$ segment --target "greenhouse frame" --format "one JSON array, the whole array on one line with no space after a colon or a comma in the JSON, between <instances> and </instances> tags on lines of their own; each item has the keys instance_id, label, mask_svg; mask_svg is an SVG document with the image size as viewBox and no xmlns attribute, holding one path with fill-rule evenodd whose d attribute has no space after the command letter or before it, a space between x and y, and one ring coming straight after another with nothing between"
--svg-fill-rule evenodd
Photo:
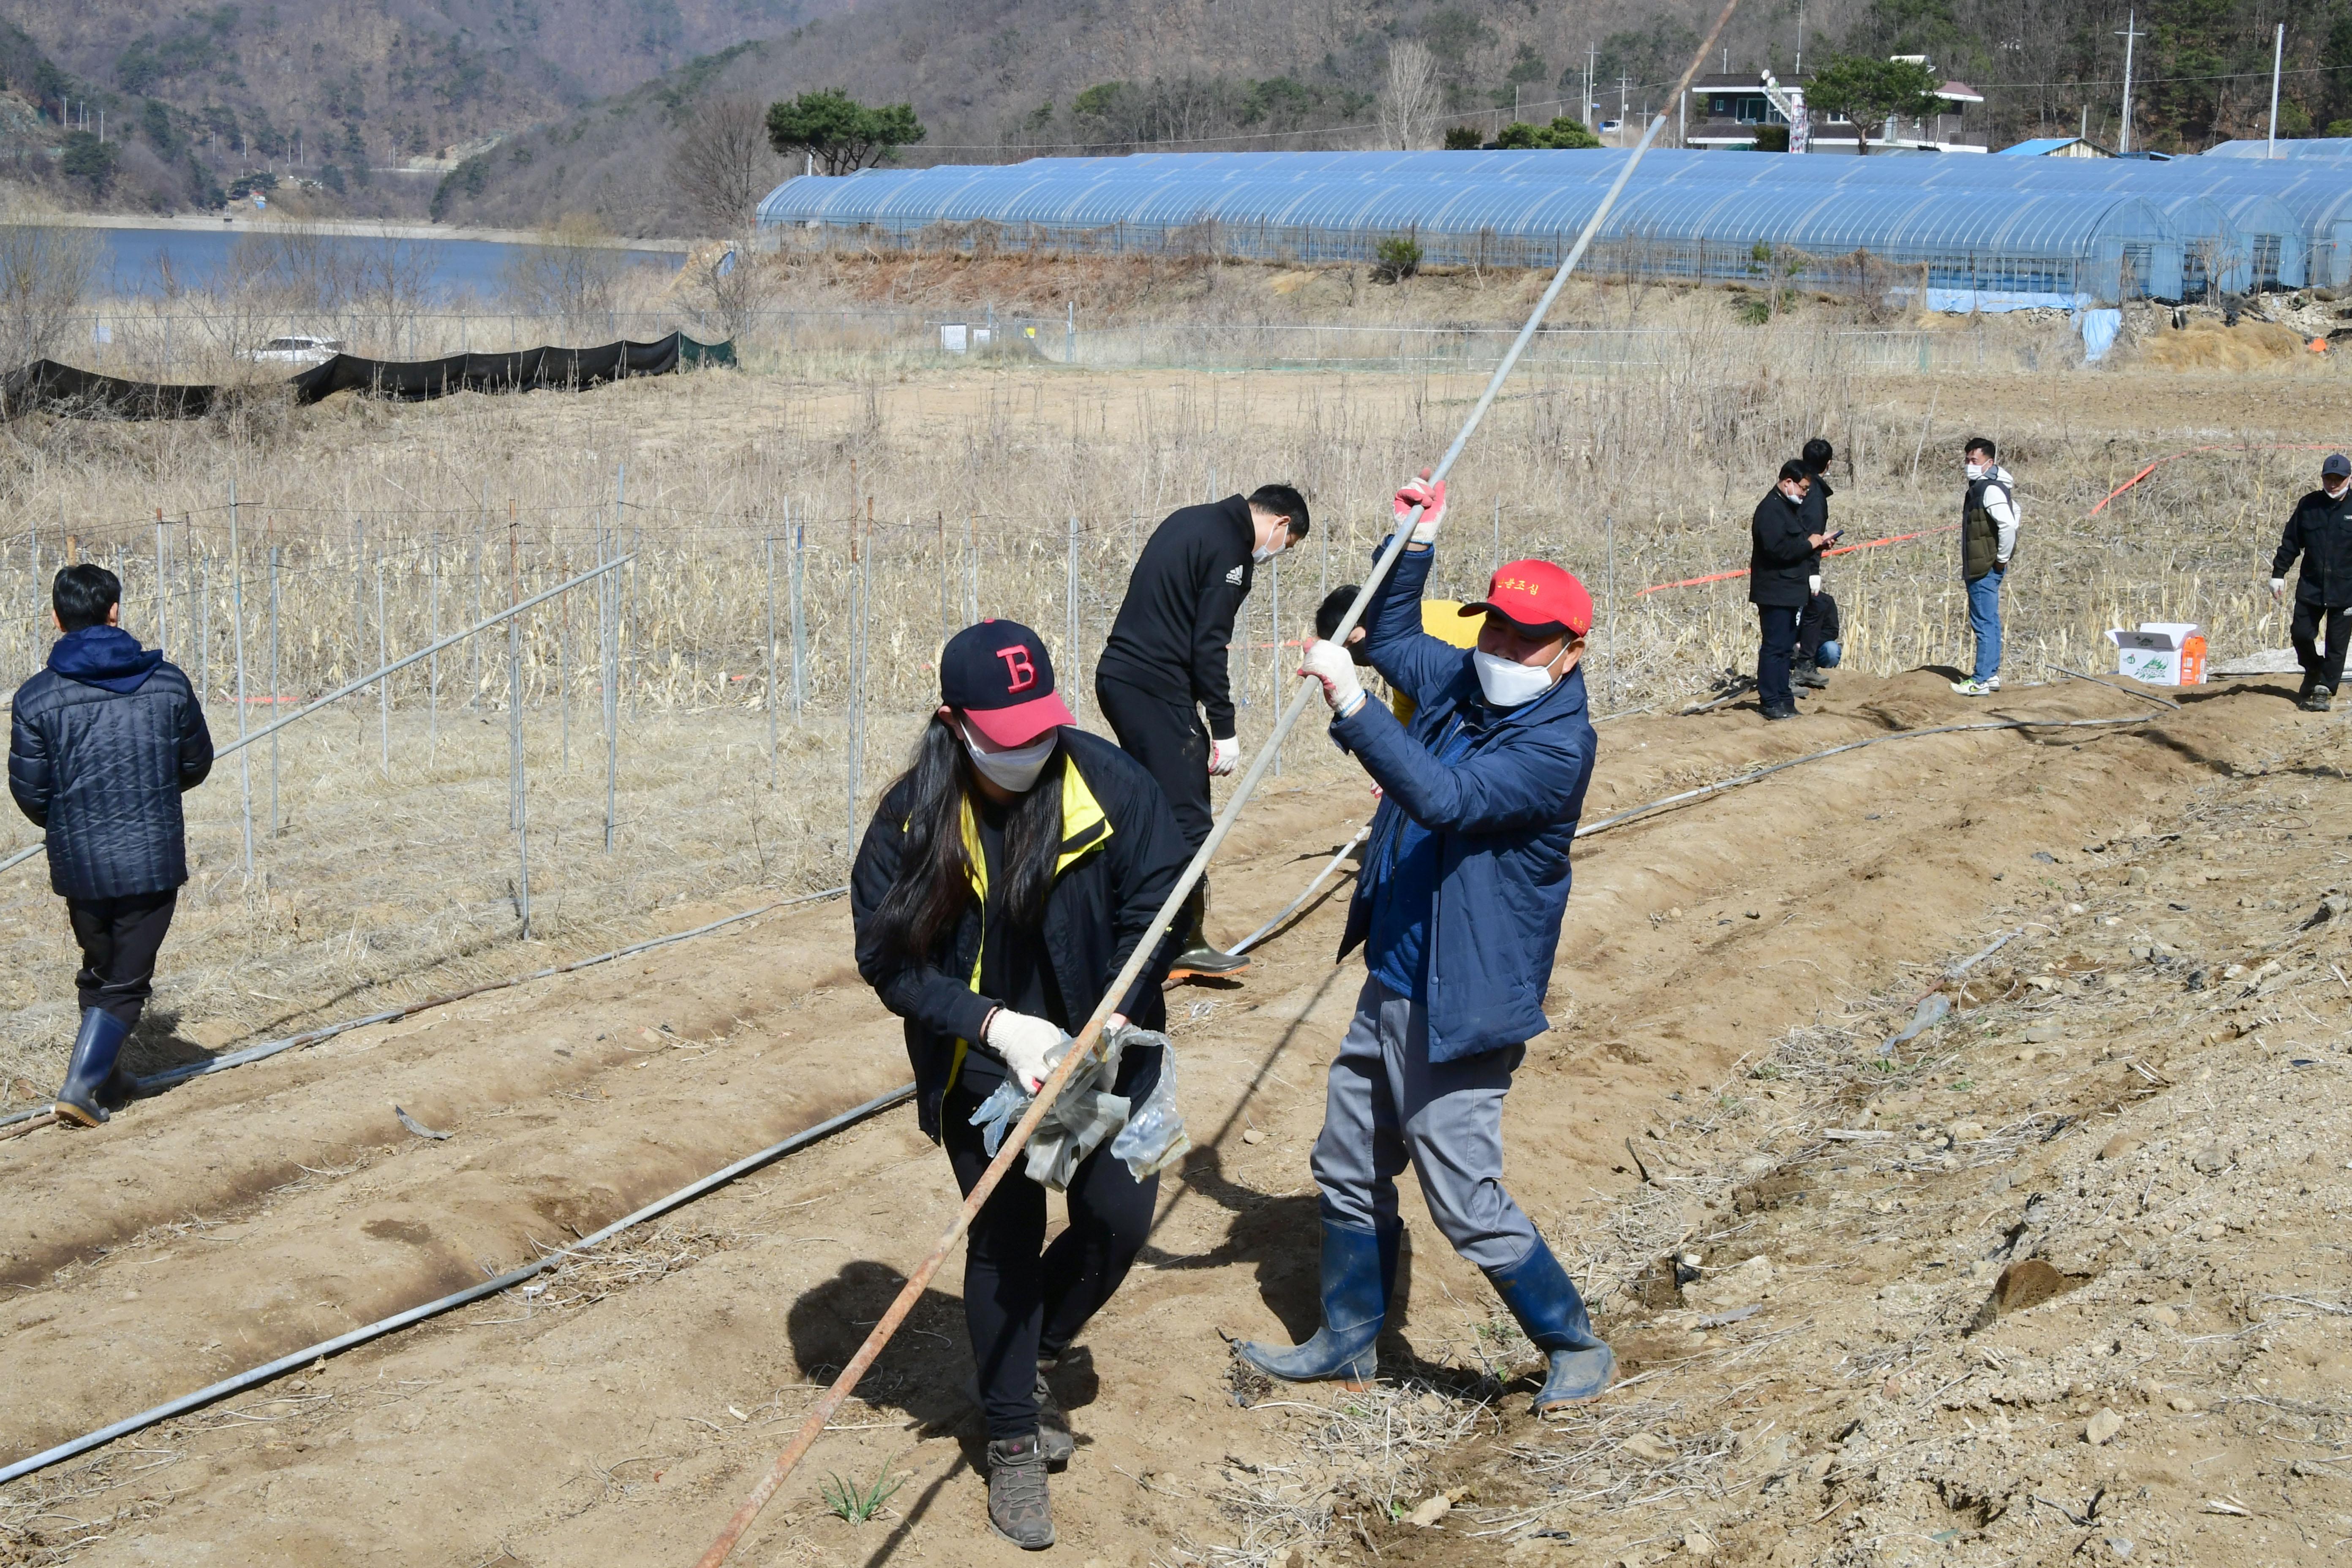
<instances>
[{"instance_id":1,"label":"greenhouse frame","mask_svg":"<svg viewBox=\"0 0 2352 1568\"><path fill-rule=\"evenodd\" d=\"M1895 155L1858 159L1656 150L1645 156L1595 240L1592 270L1649 279L1768 283L1851 293L1921 293L1934 310L2088 309L2140 298L2171 300L2344 279L2352 269L2352 164L2330 161L2071 160ZM1379 263L1382 244L1408 239L1423 263L1552 268L1570 247L1631 153L1605 151L1170 153L1034 159L1009 165L952 165L789 180L761 203L759 222L769 236L902 248L999 248L1208 255L1301 264Z\"/></svg>"}]
</instances>

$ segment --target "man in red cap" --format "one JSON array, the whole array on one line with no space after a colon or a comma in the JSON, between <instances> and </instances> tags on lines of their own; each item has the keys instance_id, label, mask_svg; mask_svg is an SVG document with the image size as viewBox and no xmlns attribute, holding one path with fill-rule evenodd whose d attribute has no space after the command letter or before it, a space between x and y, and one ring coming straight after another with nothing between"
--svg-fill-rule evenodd
<instances>
[{"instance_id":1,"label":"man in red cap","mask_svg":"<svg viewBox=\"0 0 2352 1568\"><path fill-rule=\"evenodd\" d=\"M1283 1379L1370 1379L1394 1281L1401 1231L1395 1178L1410 1162L1438 1229L1485 1273L1549 1364L1535 1406L1540 1413L1602 1392L1614 1364L1570 1279L1502 1184L1501 1103L1529 1040L1550 1027L1542 1009L1570 883L1570 850L1596 752L1580 662L1593 618L1591 598L1575 576L1548 561L1517 560L1494 573L1486 599L1458 613L1484 616L1475 648L1464 650L1422 630L1420 603L1446 499L1425 477L1397 494L1399 526L1420 506L1408 545L1366 612L1370 662L1418 705L1409 728L1364 694L1348 651L1330 640L1310 643L1302 672L1320 679L1334 716L1330 731L1383 788L1340 952L1363 944L1369 971L1353 1021L1328 1071L1326 1122L1311 1161L1320 1192L1322 1328L1303 1346L1238 1345L1246 1363Z\"/></svg>"}]
</instances>

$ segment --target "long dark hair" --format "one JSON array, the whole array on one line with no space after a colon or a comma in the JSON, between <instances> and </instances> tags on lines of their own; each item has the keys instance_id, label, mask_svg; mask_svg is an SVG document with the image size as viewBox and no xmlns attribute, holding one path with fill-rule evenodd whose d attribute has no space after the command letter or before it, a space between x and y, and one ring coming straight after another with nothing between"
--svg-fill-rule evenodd
<instances>
[{"instance_id":1,"label":"long dark hair","mask_svg":"<svg viewBox=\"0 0 2352 1568\"><path fill-rule=\"evenodd\" d=\"M973 767L962 737L950 721L936 712L916 742L909 766L886 795L909 784L905 837L895 881L874 914L883 950L900 958L927 962L945 931L950 931L972 899L971 868L961 826L965 802L979 792ZM1005 855L1000 906L1003 917L1020 929L1040 925L1062 839L1062 748L1057 745L1034 786L1011 802L1004 835Z\"/></svg>"}]
</instances>

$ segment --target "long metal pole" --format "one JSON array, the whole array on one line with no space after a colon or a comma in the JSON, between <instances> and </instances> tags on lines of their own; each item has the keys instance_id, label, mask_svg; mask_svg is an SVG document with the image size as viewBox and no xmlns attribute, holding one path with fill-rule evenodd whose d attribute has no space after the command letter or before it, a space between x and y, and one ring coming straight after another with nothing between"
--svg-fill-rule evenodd
<instances>
[{"instance_id":1,"label":"long metal pole","mask_svg":"<svg viewBox=\"0 0 2352 1568\"><path fill-rule=\"evenodd\" d=\"M248 730L247 674L242 591L242 562L238 501L234 479L229 485L234 657L236 664L236 697L238 737L242 742ZM243 871L249 879L253 869L252 843L252 795L249 756L241 752L239 762L242 821L241 859Z\"/></svg>"},{"instance_id":2,"label":"long metal pole","mask_svg":"<svg viewBox=\"0 0 2352 1568\"><path fill-rule=\"evenodd\" d=\"M1139 942L1061 1060L1041 1086L1023 1116L928 1257L909 1274L900 1292L826 1392L813 1405L795 1436L699 1561L698 1568L719 1568L765 1505L811 1447L919 1299L982 1206L988 1201L1082 1062L1091 1058L1108 1017L1140 978L1158 944ZM1560 266L1432 475L1442 480L1457 460L1664 123L1663 115L1655 117ZM1268 742L1256 758L1146 931L1159 931L1171 923L1261 781L1283 738L1320 689L1318 681L1304 677ZM1342 644L1405 546L1421 512L1416 507L1395 531L1332 637ZM1676 87L1681 96L1739 2L1727 0Z\"/></svg>"},{"instance_id":3,"label":"long metal pole","mask_svg":"<svg viewBox=\"0 0 2352 1568\"><path fill-rule=\"evenodd\" d=\"M270 704L274 713L280 703L280 548L272 544L269 554L270 574ZM279 794L279 745L274 735L270 746L270 833L273 838L280 833L282 822Z\"/></svg>"},{"instance_id":4,"label":"long metal pole","mask_svg":"<svg viewBox=\"0 0 2352 1568\"><path fill-rule=\"evenodd\" d=\"M2274 37L2273 71L2270 101L2269 130L2265 158L2275 159L2278 121L2278 108L2283 58L2284 22L2277 23Z\"/></svg>"},{"instance_id":5,"label":"long metal pole","mask_svg":"<svg viewBox=\"0 0 2352 1568\"><path fill-rule=\"evenodd\" d=\"M156 646L160 649L168 647L168 594L165 584L165 524L163 510L159 507L155 509L155 580ZM37 595L37 549L36 545L33 565L34 591Z\"/></svg>"},{"instance_id":6,"label":"long metal pole","mask_svg":"<svg viewBox=\"0 0 2352 1568\"><path fill-rule=\"evenodd\" d=\"M383 563L379 559L375 565L376 616L378 634L378 662L380 668L388 661L388 635L385 624L385 589ZM378 682L380 718L380 769L383 777L389 779L389 731L390 681Z\"/></svg>"},{"instance_id":7,"label":"long metal pole","mask_svg":"<svg viewBox=\"0 0 2352 1568\"><path fill-rule=\"evenodd\" d=\"M1076 514L1069 515L1066 570L1066 621L1065 670L1059 685L1066 692L1073 717L1083 719L1081 706L1084 686L1079 648L1081 624L1079 600L1079 522Z\"/></svg>"},{"instance_id":8,"label":"long metal pole","mask_svg":"<svg viewBox=\"0 0 2352 1568\"><path fill-rule=\"evenodd\" d=\"M522 744L520 717L522 697L521 619L518 617L508 621L509 665L509 703L512 715L514 818L519 861L518 900L520 940L529 941L531 936L530 887L529 877L527 775Z\"/></svg>"},{"instance_id":9,"label":"long metal pole","mask_svg":"<svg viewBox=\"0 0 2352 1568\"><path fill-rule=\"evenodd\" d=\"M765 575L766 581L765 695L771 790L775 789L778 781L777 665L777 640L775 591L775 539L771 535L764 540Z\"/></svg>"},{"instance_id":10,"label":"long metal pole","mask_svg":"<svg viewBox=\"0 0 2352 1568\"><path fill-rule=\"evenodd\" d=\"M805 570L805 524L793 523L789 579L792 668L792 709L796 724L803 720L806 698L806 645L803 595Z\"/></svg>"},{"instance_id":11,"label":"long metal pole","mask_svg":"<svg viewBox=\"0 0 2352 1568\"><path fill-rule=\"evenodd\" d=\"M607 786L604 822L604 848L609 855L614 844L617 761L618 678L618 579L608 578L600 599L604 608L604 715L607 747ZM613 525L607 540L607 548L617 548L620 519L625 493L625 464L617 465ZM634 552L621 559L634 561Z\"/></svg>"},{"instance_id":12,"label":"long metal pole","mask_svg":"<svg viewBox=\"0 0 2352 1568\"><path fill-rule=\"evenodd\" d=\"M437 533L429 540L429 637L437 640L439 635L440 565ZM428 661L427 672L428 723L428 765L437 755L437 701L438 661L436 656Z\"/></svg>"}]
</instances>

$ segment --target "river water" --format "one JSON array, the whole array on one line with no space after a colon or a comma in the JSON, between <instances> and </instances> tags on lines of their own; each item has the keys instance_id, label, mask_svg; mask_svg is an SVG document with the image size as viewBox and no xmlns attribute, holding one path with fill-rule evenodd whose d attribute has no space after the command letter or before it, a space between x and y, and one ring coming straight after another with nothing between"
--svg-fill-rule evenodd
<instances>
[{"instance_id":1,"label":"river water","mask_svg":"<svg viewBox=\"0 0 2352 1568\"><path fill-rule=\"evenodd\" d=\"M217 230L176 228L109 228L98 230L104 246L100 279L101 291L121 298L163 294L166 277L182 288L204 288L227 266L240 237L264 231L246 218ZM473 239L401 239L335 235L317 237L322 256L355 268L396 254L402 271L422 269L428 279L427 290L437 303L451 304L473 296L488 299L497 295L509 263L532 247ZM628 265L654 268L667 277L683 262L683 251L628 249L611 253Z\"/></svg>"}]
</instances>

